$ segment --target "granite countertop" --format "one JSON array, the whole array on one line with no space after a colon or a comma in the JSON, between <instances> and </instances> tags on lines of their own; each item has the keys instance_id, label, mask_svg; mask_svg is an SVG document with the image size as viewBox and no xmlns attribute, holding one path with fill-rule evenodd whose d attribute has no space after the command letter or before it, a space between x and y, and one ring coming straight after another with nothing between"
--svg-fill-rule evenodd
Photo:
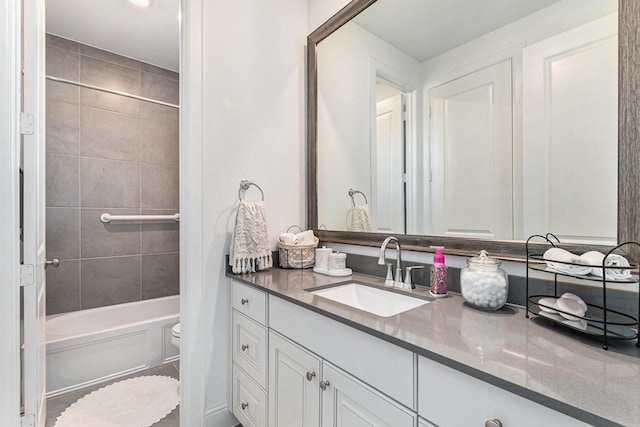
<instances>
[{"instance_id":1,"label":"granite countertop","mask_svg":"<svg viewBox=\"0 0 640 427\"><path fill-rule=\"evenodd\" d=\"M638 425L640 420L640 350L635 345L636 341L609 340L609 351L603 350L601 340L555 326L542 318L526 319L523 306L507 305L495 312L481 311L468 306L460 295L451 293L449 297L435 300L428 297L428 289L419 286L417 290L400 292L410 292L434 302L390 317L384 318L314 295L306 290L352 280L383 286L382 278L355 273L350 277L330 277L307 270L291 270L275 268L266 271L243 275L227 274L233 279L252 286L402 347L524 397L593 425Z\"/></svg>"}]
</instances>

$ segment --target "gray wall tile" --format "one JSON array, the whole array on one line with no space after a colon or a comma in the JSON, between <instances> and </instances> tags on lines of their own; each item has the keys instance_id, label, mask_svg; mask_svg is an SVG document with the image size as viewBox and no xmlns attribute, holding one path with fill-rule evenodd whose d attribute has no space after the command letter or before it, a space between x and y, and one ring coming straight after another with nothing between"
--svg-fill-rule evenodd
<instances>
[{"instance_id":1,"label":"gray wall tile","mask_svg":"<svg viewBox=\"0 0 640 427\"><path fill-rule=\"evenodd\" d=\"M140 238L140 221L133 221L104 223L100 220L100 216L108 210L104 209L91 209L83 208L81 211L81 257L86 258L103 257L140 254L141 245ZM139 209L109 209L107 212L113 215L136 215L140 213Z\"/></svg>"},{"instance_id":2,"label":"gray wall tile","mask_svg":"<svg viewBox=\"0 0 640 427\"><path fill-rule=\"evenodd\" d=\"M74 53L80 53L80 45L78 42L60 37L52 34L46 33L46 45L49 46L70 51Z\"/></svg>"},{"instance_id":3,"label":"gray wall tile","mask_svg":"<svg viewBox=\"0 0 640 427\"><path fill-rule=\"evenodd\" d=\"M153 74L142 72L142 96L153 99L175 104L179 104L179 84L177 81L168 79Z\"/></svg>"},{"instance_id":4,"label":"gray wall tile","mask_svg":"<svg viewBox=\"0 0 640 427\"><path fill-rule=\"evenodd\" d=\"M140 70L141 66L141 62L138 60L119 55L114 53L83 44L80 44L80 52L82 56L84 56L119 65L137 70Z\"/></svg>"},{"instance_id":5,"label":"gray wall tile","mask_svg":"<svg viewBox=\"0 0 640 427\"><path fill-rule=\"evenodd\" d=\"M46 49L46 71L47 75L70 80L78 81L80 74L80 55L75 53L49 46Z\"/></svg>"},{"instance_id":6,"label":"gray wall tile","mask_svg":"<svg viewBox=\"0 0 640 427\"><path fill-rule=\"evenodd\" d=\"M140 161L140 119L134 116L82 106L80 123L82 135L79 153L83 156L119 160Z\"/></svg>"},{"instance_id":7,"label":"gray wall tile","mask_svg":"<svg viewBox=\"0 0 640 427\"><path fill-rule=\"evenodd\" d=\"M179 294L179 253L172 253L170 254L148 255L142 255L142 299L148 299Z\"/></svg>"},{"instance_id":8,"label":"gray wall tile","mask_svg":"<svg viewBox=\"0 0 640 427\"><path fill-rule=\"evenodd\" d=\"M177 167L162 166L142 163L141 166L141 208L169 209L179 209L179 175Z\"/></svg>"},{"instance_id":9,"label":"gray wall tile","mask_svg":"<svg viewBox=\"0 0 640 427\"><path fill-rule=\"evenodd\" d=\"M143 222L141 226L142 233L141 236L141 248L142 254L177 252L179 251L179 222L173 221L159 221L157 222ZM142 209L142 215L172 215L176 213L176 210L150 210Z\"/></svg>"},{"instance_id":10,"label":"gray wall tile","mask_svg":"<svg viewBox=\"0 0 640 427\"><path fill-rule=\"evenodd\" d=\"M91 89L85 88L81 88L81 105L91 107L138 116L140 113L140 105L141 101L132 98Z\"/></svg>"},{"instance_id":11,"label":"gray wall tile","mask_svg":"<svg viewBox=\"0 0 640 427\"><path fill-rule=\"evenodd\" d=\"M179 81L179 73L166 69L150 64L142 62L141 64L141 68L143 72L147 72L153 74L166 78L176 81Z\"/></svg>"},{"instance_id":12,"label":"gray wall tile","mask_svg":"<svg viewBox=\"0 0 640 427\"><path fill-rule=\"evenodd\" d=\"M79 164L78 157L67 156L52 154L47 154L46 159L46 205L49 207L68 207L79 206Z\"/></svg>"},{"instance_id":13,"label":"gray wall tile","mask_svg":"<svg viewBox=\"0 0 640 427\"><path fill-rule=\"evenodd\" d=\"M47 100L46 105L46 151L49 153L75 155L77 156L79 152L79 143L80 127L79 118L80 114L78 105L52 100Z\"/></svg>"},{"instance_id":14,"label":"gray wall tile","mask_svg":"<svg viewBox=\"0 0 640 427\"><path fill-rule=\"evenodd\" d=\"M80 310L80 260L65 260L60 263L59 267L55 268L48 268L46 271L46 311L47 315Z\"/></svg>"},{"instance_id":15,"label":"gray wall tile","mask_svg":"<svg viewBox=\"0 0 640 427\"><path fill-rule=\"evenodd\" d=\"M140 158L141 162L174 166L178 167L179 161L179 127L177 123L167 122L163 122L141 119L141 125Z\"/></svg>"},{"instance_id":16,"label":"gray wall tile","mask_svg":"<svg viewBox=\"0 0 640 427\"><path fill-rule=\"evenodd\" d=\"M179 123L179 109L149 102L141 102L140 114L142 119L148 119L158 121L164 121L174 123Z\"/></svg>"},{"instance_id":17,"label":"gray wall tile","mask_svg":"<svg viewBox=\"0 0 640 427\"><path fill-rule=\"evenodd\" d=\"M82 56L80 67L80 82L88 84L138 95L141 93L141 72L130 68L99 60Z\"/></svg>"},{"instance_id":18,"label":"gray wall tile","mask_svg":"<svg viewBox=\"0 0 640 427\"><path fill-rule=\"evenodd\" d=\"M77 259L80 258L80 212L79 208L46 208L46 254L48 259L57 258L61 260Z\"/></svg>"},{"instance_id":19,"label":"gray wall tile","mask_svg":"<svg viewBox=\"0 0 640 427\"><path fill-rule=\"evenodd\" d=\"M80 162L81 188L81 203L83 207L128 208L140 208L140 163L86 158L81 158Z\"/></svg>"},{"instance_id":20,"label":"gray wall tile","mask_svg":"<svg viewBox=\"0 0 640 427\"><path fill-rule=\"evenodd\" d=\"M81 308L84 309L123 303L140 300L141 296L140 279L140 256L85 259L81 260Z\"/></svg>"},{"instance_id":21,"label":"gray wall tile","mask_svg":"<svg viewBox=\"0 0 640 427\"><path fill-rule=\"evenodd\" d=\"M66 102L75 104L79 103L80 92L80 88L76 86L70 84L47 80L46 83L46 96L47 100L53 100Z\"/></svg>"}]
</instances>

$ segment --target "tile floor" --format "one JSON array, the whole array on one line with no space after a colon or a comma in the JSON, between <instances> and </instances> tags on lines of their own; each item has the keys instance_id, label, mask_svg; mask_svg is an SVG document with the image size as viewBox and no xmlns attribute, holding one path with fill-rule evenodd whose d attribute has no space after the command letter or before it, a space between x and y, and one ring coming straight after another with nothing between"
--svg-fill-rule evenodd
<instances>
[{"instance_id":1,"label":"tile floor","mask_svg":"<svg viewBox=\"0 0 640 427\"><path fill-rule=\"evenodd\" d=\"M47 399L47 417L45 427L53 427L58 416L70 405L85 395L105 386L109 384L129 378L146 375L163 375L179 379L179 362L174 362L117 379L80 390L62 395L53 398ZM153 425L153 427L179 427L179 405L175 410Z\"/></svg>"}]
</instances>

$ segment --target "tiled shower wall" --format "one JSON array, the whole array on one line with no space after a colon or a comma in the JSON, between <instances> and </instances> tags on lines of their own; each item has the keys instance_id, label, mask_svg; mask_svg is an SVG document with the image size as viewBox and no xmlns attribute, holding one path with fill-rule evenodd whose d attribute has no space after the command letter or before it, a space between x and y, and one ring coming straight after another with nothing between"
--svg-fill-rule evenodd
<instances>
[{"instance_id":1,"label":"tiled shower wall","mask_svg":"<svg viewBox=\"0 0 640 427\"><path fill-rule=\"evenodd\" d=\"M47 259L58 258L61 262L59 268L47 268L47 315L178 294L179 290L179 225L174 222L141 223L137 221L104 224L98 219L102 213L121 214L174 214L179 210L178 159L178 109L48 80L46 88L47 139L46 143L47 221ZM130 93L178 105L178 73L51 35L47 35L47 75Z\"/></svg>"}]
</instances>

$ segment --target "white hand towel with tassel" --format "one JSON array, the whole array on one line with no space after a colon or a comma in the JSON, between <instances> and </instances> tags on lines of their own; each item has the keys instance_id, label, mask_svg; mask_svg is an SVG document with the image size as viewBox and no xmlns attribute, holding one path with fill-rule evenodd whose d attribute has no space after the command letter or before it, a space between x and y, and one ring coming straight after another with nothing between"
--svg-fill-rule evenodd
<instances>
[{"instance_id":1,"label":"white hand towel with tassel","mask_svg":"<svg viewBox=\"0 0 640 427\"><path fill-rule=\"evenodd\" d=\"M239 274L252 273L261 270L267 269L273 266L272 255L268 235L266 213L264 202L260 201L256 202L249 202L242 200L238 207L236 221L231 244L230 253L230 263L233 273Z\"/></svg>"},{"instance_id":2,"label":"white hand towel with tassel","mask_svg":"<svg viewBox=\"0 0 640 427\"><path fill-rule=\"evenodd\" d=\"M371 232L371 226L369 208L367 204L364 205L354 206L351 213L351 222L350 229L351 231L366 232Z\"/></svg>"},{"instance_id":3,"label":"white hand towel with tassel","mask_svg":"<svg viewBox=\"0 0 640 427\"><path fill-rule=\"evenodd\" d=\"M599 277L603 277L603 271L602 267L605 256L603 253L596 251L590 251L581 255L584 264L593 265L592 274ZM606 278L610 280L622 280L631 278L631 269L614 269L610 268L606 270ZM607 267L629 267L630 265L626 258L617 254L608 255L604 264Z\"/></svg>"},{"instance_id":4,"label":"white hand towel with tassel","mask_svg":"<svg viewBox=\"0 0 640 427\"><path fill-rule=\"evenodd\" d=\"M575 275L587 275L592 272L592 268L584 265L586 262L577 255L563 249L554 247L549 249L544 253L543 257L546 262L548 267L559 272ZM575 264L584 264L582 265L573 265Z\"/></svg>"}]
</instances>

